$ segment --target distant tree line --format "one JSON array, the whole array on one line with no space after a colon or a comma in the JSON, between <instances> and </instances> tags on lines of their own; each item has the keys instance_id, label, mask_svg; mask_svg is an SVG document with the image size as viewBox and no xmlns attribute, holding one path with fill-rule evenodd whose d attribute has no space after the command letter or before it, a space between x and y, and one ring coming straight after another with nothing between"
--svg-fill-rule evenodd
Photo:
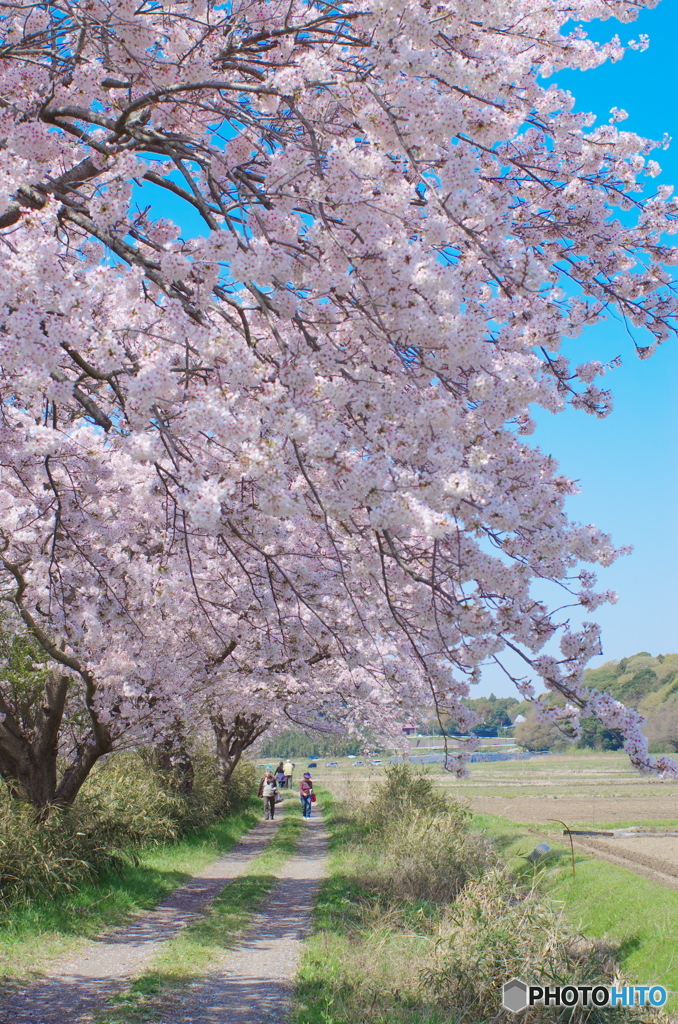
<instances>
[{"instance_id":1,"label":"distant tree line","mask_svg":"<svg viewBox=\"0 0 678 1024\"><path fill-rule=\"evenodd\" d=\"M621 748L622 742L615 732L603 728L600 723L591 719L582 720L582 737L573 745L555 725L537 721L534 707L525 702L528 706L520 708L526 720L517 724L514 733L515 742L529 751L543 750L562 751L570 749L580 749L615 750Z\"/></svg>"},{"instance_id":2,"label":"distant tree line","mask_svg":"<svg viewBox=\"0 0 678 1024\"><path fill-rule=\"evenodd\" d=\"M478 714L481 719L481 723L474 727L470 732L482 737L495 737L499 735L500 730L511 726L512 720L518 712L520 702L514 698L497 698L493 693L489 697L473 698L466 699L463 703ZM435 718L429 718L424 722L420 731L429 735L440 735L457 736L462 735L455 722L450 719L443 719L442 724Z\"/></svg>"},{"instance_id":3,"label":"distant tree line","mask_svg":"<svg viewBox=\"0 0 678 1024\"><path fill-rule=\"evenodd\" d=\"M678 752L678 654L652 656L646 651L606 664L585 673L585 682L591 688L610 693L618 700L641 711L649 719L645 728L653 752ZM573 745L555 725L537 721L533 703L511 697L499 698L492 693L487 697L465 699L464 704L477 713L482 721L470 731L481 738L512 734L518 744L529 750L553 750L582 749L613 750L620 749L622 744L618 734L604 727L594 718L582 719L582 737ZM286 757L343 756L360 753L369 741L365 739L344 740L339 737L297 729L290 729L266 740L261 749L261 757ZM423 734L457 736L462 735L456 723L449 719L428 718L423 720L418 732ZM561 695L541 695L552 704L563 704ZM519 714L526 720L517 724L511 734L511 728Z\"/></svg>"},{"instance_id":4,"label":"distant tree line","mask_svg":"<svg viewBox=\"0 0 678 1024\"><path fill-rule=\"evenodd\" d=\"M648 738L651 753L670 753L678 751L678 653L654 656L644 651L617 661L611 661L586 673L584 682L593 689L609 693L621 702L638 710L648 718L643 730ZM526 700L515 711L525 716L526 721L516 726L514 735L517 743L529 750L545 749L564 750L572 746L561 732L553 724L537 722L534 707ZM582 719L582 738L573 746L603 750L620 749L622 745L618 734L604 728L596 719ZM562 698L548 694L548 701L554 704L562 703Z\"/></svg>"},{"instance_id":5,"label":"distant tree line","mask_svg":"<svg viewBox=\"0 0 678 1024\"><path fill-rule=\"evenodd\" d=\"M328 756L338 757L358 754L364 747L367 740L359 738L346 739L340 736L309 732L301 729L288 729L276 735L267 738L260 748L260 757L265 758L282 758L293 757L308 758Z\"/></svg>"}]
</instances>

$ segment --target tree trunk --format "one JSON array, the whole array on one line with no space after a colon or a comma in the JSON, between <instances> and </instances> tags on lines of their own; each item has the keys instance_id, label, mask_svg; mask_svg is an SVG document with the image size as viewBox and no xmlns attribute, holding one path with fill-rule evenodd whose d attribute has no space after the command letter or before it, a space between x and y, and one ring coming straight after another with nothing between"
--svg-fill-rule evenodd
<instances>
[{"instance_id":1,"label":"tree trunk","mask_svg":"<svg viewBox=\"0 0 678 1024\"><path fill-rule=\"evenodd\" d=\"M262 719L259 713L237 714L227 726L220 712L210 717L216 739L216 750L222 787L226 787L243 753L268 727L270 722Z\"/></svg>"},{"instance_id":2,"label":"tree trunk","mask_svg":"<svg viewBox=\"0 0 678 1024\"><path fill-rule=\"evenodd\" d=\"M182 795L187 796L192 793L194 784L194 765L188 749L183 724L176 718L172 727L163 741L156 746L156 762L158 766L166 775L172 788Z\"/></svg>"},{"instance_id":3,"label":"tree trunk","mask_svg":"<svg viewBox=\"0 0 678 1024\"><path fill-rule=\"evenodd\" d=\"M39 707L21 709L19 700L15 708L0 686L0 771L12 794L26 799L37 808L48 810L53 803L72 804L97 760L112 749L113 741L107 726L100 721L95 706L96 681L90 671L64 649L65 644L50 637L24 603L27 587L22 562L13 563L0 556L1 565L15 578L17 586L11 600L29 634L56 665L48 675ZM61 781L57 784L57 763L60 735L72 673L79 675L84 686L84 701L89 719L89 729L76 743L75 754Z\"/></svg>"},{"instance_id":4,"label":"tree trunk","mask_svg":"<svg viewBox=\"0 0 678 1024\"><path fill-rule=\"evenodd\" d=\"M78 745L75 758L64 773L55 793L53 803L57 804L68 805L72 804L97 761L112 749L112 742L108 741L103 743L91 733L82 744Z\"/></svg>"},{"instance_id":5,"label":"tree trunk","mask_svg":"<svg viewBox=\"0 0 678 1024\"><path fill-rule=\"evenodd\" d=\"M97 737L93 730L77 747L72 761L59 782L57 768L60 734L71 677L52 671L46 682L40 708L36 711L30 724L21 721L17 710L10 705L0 692L0 711L4 717L0 723L0 773L13 797L26 800L40 811L44 811L54 804L72 804L95 762L112 747L107 733L100 730Z\"/></svg>"}]
</instances>

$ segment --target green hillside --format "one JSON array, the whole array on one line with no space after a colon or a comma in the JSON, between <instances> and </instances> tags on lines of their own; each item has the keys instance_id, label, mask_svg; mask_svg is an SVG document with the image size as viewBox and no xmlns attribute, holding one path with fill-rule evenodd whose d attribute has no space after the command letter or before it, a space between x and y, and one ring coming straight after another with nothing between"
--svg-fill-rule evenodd
<instances>
[{"instance_id":1,"label":"green hillside","mask_svg":"<svg viewBox=\"0 0 678 1024\"><path fill-rule=\"evenodd\" d=\"M641 652L630 657L608 662L596 669L589 670L585 676L585 683L592 688L612 694L615 698L628 705L637 708L646 715L651 715L663 704L678 705L678 654L661 655L654 657L646 652Z\"/></svg>"},{"instance_id":2,"label":"green hillside","mask_svg":"<svg viewBox=\"0 0 678 1024\"><path fill-rule=\"evenodd\" d=\"M652 656L645 651L629 657L607 663L585 673L585 684L593 689L610 694L624 704L640 711L647 719L643 729L653 753L678 753L678 654ZM516 726L514 735L517 742L528 749L567 749L567 744L559 730L547 723L536 723L533 707L526 700L517 709L527 720ZM576 746L607 750L618 749L621 745L620 737L616 732L606 729L592 717L581 720L582 734ZM563 703L558 694L550 693L542 697L549 703Z\"/></svg>"}]
</instances>

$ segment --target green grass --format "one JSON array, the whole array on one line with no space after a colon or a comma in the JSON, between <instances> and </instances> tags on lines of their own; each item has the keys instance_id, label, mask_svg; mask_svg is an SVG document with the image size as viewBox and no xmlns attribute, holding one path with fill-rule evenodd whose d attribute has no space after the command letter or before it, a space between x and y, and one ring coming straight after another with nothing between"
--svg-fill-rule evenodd
<instances>
[{"instance_id":1,"label":"green grass","mask_svg":"<svg viewBox=\"0 0 678 1024\"><path fill-rule=\"evenodd\" d=\"M656 828L662 831L669 831L678 830L678 819L649 819L645 820L640 820L626 821L603 824L596 824L595 829L606 830L606 829L615 830L637 827L648 828Z\"/></svg>"},{"instance_id":2,"label":"green grass","mask_svg":"<svg viewBox=\"0 0 678 1024\"><path fill-rule=\"evenodd\" d=\"M554 898L562 903L565 917L572 928L591 938L604 939L620 948L617 957L630 981L642 984L657 983L672 991L665 1008L669 1012L678 1012L678 947L675 940L678 930L678 893L615 865L590 858L577 865L575 878L561 871L553 878L548 888Z\"/></svg>"},{"instance_id":3,"label":"green grass","mask_svg":"<svg viewBox=\"0 0 678 1024\"><path fill-rule=\"evenodd\" d=\"M363 1019L360 1011L368 1011L370 1024L449 1024L448 1020L437 1011L425 1005L402 976L401 988L394 974L405 962L416 964L430 944L430 920L438 917L438 908L422 903L389 916L389 908L380 901L379 896L360 885L356 878L356 857L360 858L359 845L367 839L370 829L354 819L346 820L341 813L341 804L328 793L321 791L324 819L329 831L328 875L321 887L315 909L313 934L307 942L296 983L294 1008L289 1019L291 1024L345 1024Z\"/></svg>"},{"instance_id":4,"label":"green grass","mask_svg":"<svg viewBox=\"0 0 678 1024\"><path fill-rule=\"evenodd\" d=\"M85 941L122 922L132 913L153 907L166 895L206 865L235 846L242 835L256 824L260 815L260 802L253 798L241 811L172 843L152 846L134 851L134 858L118 873L103 874L96 882L84 884L76 891L55 899L37 901L11 910L0 922L0 989L25 982L46 966L55 956L75 952Z\"/></svg>"},{"instance_id":5,"label":"green grass","mask_svg":"<svg viewBox=\"0 0 678 1024\"><path fill-rule=\"evenodd\" d=\"M168 1012L181 997L181 990L188 984L213 969L223 958L225 951L232 948L253 916L278 882L275 872L295 851L304 826L297 800L285 804L283 817L266 849L252 861L245 873L228 884L214 901L206 914L175 937L163 944L162 950L146 971L132 983L126 992L111 1001L112 1006L97 1018L98 1024L140 1024L167 1017Z\"/></svg>"},{"instance_id":6,"label":"green grass","mask_svg":"<svg viewBox=\"0 0 678 1024\"><path fill-rule=\"evenodd\" d=\"M384 958L384 987L374 986L371 978L369 984L358 974L348 977L345 970L345 963L351 952L351 942L348 936L328 931L311 938L300 969L295 990L295 1005L289 1019L291 1024L351 1024L364 1019L360 1013L363 1008L369 1012L370 1024L451 1024L449 1017L431 1007L427 1007L414 995L397 989L387 971L394 954L396 944L392 936L385 932L374 934L371 946L360 944L368 956ZM410 941L397 951L401 956L408 956L413 963L421 955L416 943Z\"/></svg>"},{"instance_id":7,"label":"green grass","mask_svg":"<svg viewBox=\"0 0 678 1024\"><path fill-rule=\"evenodd\" d=\"M662 831L671 831L678 830L678 819L651 819L639 820L635 819L624 821L587 823L576 825L569 825L573 830L594 831L615 831L632 828L655 828ZM545 832L563 834L562 824L555 819L548 819L542 823L534 823L531 827L537 832ZM530 826L518 823L515 827L525 832ZM482 819L484 814L476 814L473 818ZM494 816L487 815L488 819Z\"/></svg>"},{"instance_id":8,"label":"green grass","mask_svg":"<svg viewBox=\"0 0 678 1024\"><path fill-rule=\"evenodd\" d=\"M526 827L493 815L475 814L474 824L492 837L512 868L522 874L536 872L541 884L562 907L563 914L569 928L590 938L605 940L618 950L616 957L629 981L640 984L659 983L672 992L665 1009L670 1013L678 1011L678 893L616 865L575 852L575 876L571 873L570 850L566 838L561 835L558 842L549 841L553 851L534 869L522 855L530 852L541 839ZM644 822L651 825L668 823Z\"/></svg>"}]
</instances>

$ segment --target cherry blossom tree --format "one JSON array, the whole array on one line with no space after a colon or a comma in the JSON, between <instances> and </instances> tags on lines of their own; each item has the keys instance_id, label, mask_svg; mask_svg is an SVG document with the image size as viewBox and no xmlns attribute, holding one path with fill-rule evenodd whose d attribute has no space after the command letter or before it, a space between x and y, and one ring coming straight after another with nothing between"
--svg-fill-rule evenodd
<instances>
[{"instance_id":1,"label":"cherry blossom tree","mask_svg":"<svg viewBox=\"0 0 678 1024\"><path fill-rule=\"evenodd\" d=\"M128 467L153 472L183 551L171 573L180 616L185 593L230 687L246 678L318 716L359 707L387 722L395 707L429 704L463 725L473 721L461 702L486 662L512 651L524 659L530 678L567 697L567 706L543 710L576 736L582 714L621 731L636 766L676 774L673 762L649 757L635 713L582 686L582 672L601 642L595 624L578 626L534 596L534 581L551 581L571 604L592 612L604 600L586 563L608 565L617 553L600 530L568 522L563 505L574 486L529 442L531 404L557 412L568 404L600 417L611 409L599 360L571 367L561 345L614 310L627 323L643 358L675 331L676 295L670 272L677 255L664 237L674 232L678 208L669 187L649 188L660 167L649 155L656 144L619 129L623 110L600 126L547 78L563 68L589 68L624 55L619 38L598 47L580 22L613 16L626 23L653 0L406 0L254 2L171 4L63 0L52 4L0 3L0 240L0 387L19 465L37 430L75 439L85 421L102 451L117 453L109 505L124 529ZM153 581L140 575L134 599L155 624ZM14 605L21 611L23 569L8 548L5 568L15 579ZM158 654L157 685L179 693L175 670ZM98 566L103 594L117 558L103 544ZM31 564L51 556L29 539ZM521 693L534 696L532 681L516 678ZM75 504L86 480L69 483ZM150 575L164 563L149 556Z\"/></svg>"},{"instance_id":2,"label":"cherry blossom tree","mask_svg":"<svg viewBox=\"0 0 678 1024\"><path fill-rule=\"evenodd\" d=\"M305 583L297 574L288 588L283 581L257 581L243 550L234 568L217 539L189 527L152 466L132 461L117 442L82 420L67 431L41 424L9 405L0 434L0 595L6 607L6 636L14 635L24 662L32 649L37 660L33 671L19 677L10 652L6 683L0 683L0 773L14 793L40 807L71 803L98 759L125 744L155 744L162 767L173 769L178 785L190 785L190 758L186 744L188 735L214 730L223 785L227 783L241 755L265 729L295 722L330 731L383 716L385 704L396 709L395 688L389 690L385 671L361 669L348 670L341 651L320 619L299 611ZM354 658L359 665L375 662L375 652L364 651ZM382 641L380 655L404 664ZM20 434L25 446L16 451Z\"/></svg>"},{"instance_id":3,"label":"cherry blossom tree","mask_svg":"<svg viewBox=\"0 0 678 1024\"><path fill-rule=\"evenodd\" d=\"M41 808L54 802L71 803L97 760L133 734L138 739L155 734L173 708L172 689L179 675L192 669L183 657L171 620L190 611L164 573L157 542L157 511L147 499L148 471L107 448L85 422L66 433L35 424L24 411L7 407L0 435L0 582L5 632L23 638L38 655L30 686L0 683L0 773L14 791ZM23 431L25 445L17 452L17 436ZM60 774L57 767L62 758L67 766ZM171 601L172 617L164 610Z\"/></svg>"}]
</instances>

